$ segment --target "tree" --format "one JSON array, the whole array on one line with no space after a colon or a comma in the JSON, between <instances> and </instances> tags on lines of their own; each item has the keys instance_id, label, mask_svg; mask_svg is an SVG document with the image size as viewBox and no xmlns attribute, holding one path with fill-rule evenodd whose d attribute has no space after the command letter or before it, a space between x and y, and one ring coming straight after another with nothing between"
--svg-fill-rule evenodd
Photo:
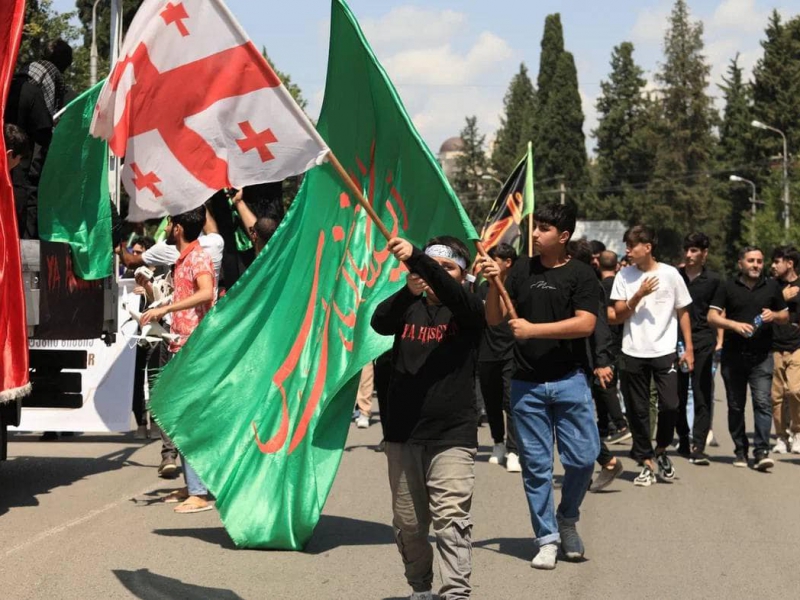
<instances>
[{"instance_id":1,"label":"tree","mask_svg":"<svg viewBox=\"0 0 800 600\"><path fill-rule=\"evenodd\" d=\"M649 99L644 93L645 82L643 71L633 60L634 45L629 42L624 42L613 49L610 65L612 69L608 81L601 82L601 95L597 101L598 127L592 133L596 140L598 203L594 217L604 219L630 218L630 201L625 192L626 186L641 186L652 178L654 163L654 152L651 123L652 112Z\"/></svg>"},{"instance_id":2,"label":"tree","mask_svg":"<svg viewBox=\"0 0 800 600\"><path fill-rule=\"evenodd\" d=\"M40 58L44 55L47 43L60 37L70 43L76 41L79 37L79 29L69 23L74 16L75 12L57 13L52 7L52 0L27 0L25 7L25 12L23 33L17 61L17 65L23 65Z\"/></svg>"},{"instance_id":3,"label":"tree","mask_svg":"<svg viewBox=\"0 0 800 600\"><path fill-rule=\"evenodd\" d=\"M703 27L701 22L691 22L686 0L675 0L664 42L665 61L656 75L656 81L661 85L659 102L662 117L659 121L654 179L647 191L649 209L642 207L649 220L659 228L661 258L676 261L680 255L683 236L693 230L702 230L710 237L715 248L723 247L729 206L714 194L709 179L709 173L715 153L716 140L713 133L717 118L707 91L710 68L704 56ZM714 261L720 261L719 255L714 254Z\"/></svg>"},{"instance_id":4,"label":"tree","mask_svg":"<svg viewBox=\"0 0 800 600\"><path fill-rule=\"evenodd\" d=\"M307 102L303 95L300 87L292 81L290 74L278 70L274 63L268 55L265 46L262 46L262 56L265 58L276 74L281 80L297 104L304 110L307 106Z\"/></svg>"},{"instance_id":5,"label":"tree","mask_svg":"<svg viewBox=\"0 0 800 600\"><path fill-rule=\"evenodd\" d=\"M560 56L554 78L558 83L551 91L542 115L542 120L539 124L539 141L535 149L537 181L546 185L563 177L569 199L583 207L582 196L588 191L589 181L585 140L583 129L584 118L578 86L577 73L572 53L564 52Z\"/></svg>"},{"instance_id":6,"label":"tree","mask_svg":"<svg viewBox=\"0 0 800 600\"><path fill-rule=\"evenodd\" d=\"M528 142L534 139L535 116L537 99L536 94L528 74L528 68L522 62L519 72L513 77L504 99L504 115L501 120L501 126L497 131L495 143L491 158L492 168L499 178L504 179L512 172L522 155L526 152Z\"/></svg>"},{"instance_id":7,"label":"tree","mask_svg":"<svg viewBox=\"0 0 800 600\"><path fill-rule=\"evenodd\" d=\"M744 81L743 69L738 65L738 53L728 66L727 73L719 87L723 93L725 105L723 117L719 128L720 140L717 153L718 170L728 177L733 174L753 180L758 171L748 166L748 151L751 144L753 129L751 125L752 115L751 90L749 85ZM722 181L720 194L727 199L730 207L730 218L727 224L726 246L727 251L727 263L731 266L735 261L736 249L742 240L742 224L750 217L744 213L750 212L750 188L744 184L733 185L728 181ZM747 236L747 244L750 240L749 230Z\"/></svg>"},{"instance_id":8,"label":"tree","mask_svg":"<svg viewBox=\"0 0 800 600\"><path fill-rule=\"evenodd\" d=\"M98 50L98 57L107 60L110 55L110 39L111 3L107 1L102 1L97 4L97 33L96 38ZM83 46L87 49L91 48L92 30L92 10L95 0L76 0L77 15L82 24ZM126 32L141 5L144 0L122 0L122 7L123 11L122 20L123 32Z\"/></svg>"},{"instance_id":9,"label":"tree","mask_svg":"<svg viewBox=\"0 0 800 600\"><path fill-rule=\"evenodd\" d=\"M453 186L474 225L479 229L486 217L491 207L488 201L487 192L490 187L483 177L488 171L488 162L485 152L485 135L481 135L477 123L477 116L466 117L466 123L460 134L462 140L464 144L462 152L456 159L456 167L453 179Z\"/></svg>"},{"instance_id":10,"label":"tree","mask_svg":"<svg viewBox=\"0 0 800 600\"><path fill-rule=\"evenodd\" d=\"M545 110L554 81L559 82L556 74L559 60L564 51L563 30L559 13L547 15L545 22L541 44L540 65L537 83L540 113Z\"/></svg>"},{"instance_id":11,"label":"tree","mask_svg":"<svg viewBox=\"0 0 800 600\"><path fill-rule=\"evenodd\" d=\"M783 145L781 137L775 133L751 128L751 134L748 140L749 161L753 167L753 178L759 189L759 194L766 202L756 222L756 239L768 250L775 245L798 239L800 232L800 203L796 202L798 178L795 167L796 161L792 156L800 145L800 95L797 90L800 79L800 16L783 23L778 12L773 11L766 29L766 38L761 44L765 52L754 68L752 88L752 117L785 133L790 157L789 164L789 177L791 197L795 200L789 209L793 225L788 234L782 229L783 219L782 189L783 185L782 168ZM749 232L744 230L742 238L749 238Z\"/></svg>"}]
</instances>

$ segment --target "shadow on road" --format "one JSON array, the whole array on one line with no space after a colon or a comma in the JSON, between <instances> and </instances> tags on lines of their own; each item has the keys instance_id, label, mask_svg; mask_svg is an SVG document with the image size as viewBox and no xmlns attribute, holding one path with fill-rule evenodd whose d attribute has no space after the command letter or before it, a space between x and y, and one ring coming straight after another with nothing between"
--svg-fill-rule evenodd
<instances>
[{"instance_id":1,"label":"shadow on road","mask_svg":"<svg viewBox=\"0 0 800 600\"><path fill-rule=\"evenodd\" d=\"M0 489L4 490L0 498L0 517L13 507L32 506L40 505L37 496L50 492L56 488L69 485L96 474L110 472L128 465L137 465L129 461L130 457L139 447L130 447L98 457L18 457L2 464L0 468Z\"/></svg>"},{"instance_id":2,"label":"shadow on road","mask_svg":"<svg viewBox=\"0 0 800 600\"><path fill-rule=\"evenodd\" d=\"M141 569L136 571L114 570L113 572L128 591L141 600L161 600L168 598L187 600L242 600L241 596L227 589L206 587L185 583L180 580L152 573L147 569Z\"/></svg>"},{"instance_id":3,"label":"shadow on road","mask_svg":"<svg viewBox=\"0 0 800 600\"><path fill-rule=\"evenodd\" d=\"M394 535L391 526L384 524L337 516L327 515L322 515L311 539L303 551L309 554L320 554L342 546L362 546L394 544ZM153 530L153 534L169 537L187 537L192 538L227 549L237 549L223 527L210 527L208 528L187 528L159 529Z\"/></svg>"},{"instance_id":4,"label":"shadow on road","mask_svg":"<svg viewBox=\"0 0 800 600\"><path fill-rule=\"evenodd\" d=\"M527 561L531 560L535 553L535 545L531 536L524 538L494 538L486 540L474 541L472 547L510 556ZM496 549L488 546L498 546Z\"/></svg>"},{"instance_id":5,"label":"shadow on road","mask_svg":"<svg viewBox=\"0 0 800 600\"><path fill-rule=\"evenodd\" d=\"M211 544L216 545L224 549L236 549L235 545L223 527L209 527L205 528L187 528L159 529L153 530L154 534L167 537L182 537L193 538Z\"/></svg>"},{"instance_id":6,"label":"shadow on road","mask_svg":"<svg viewBox=\"0 0 800 600\"><path fill-rule=\"evenodd\" d=\"M304 551L310 554L319 554L343 546L362 546L394 544L394 534L391 526L383 523L378 523L334 515L322 515L311 539Z\"/></svg>"},{"instance_id":7,"label":"shadow on road","mask_svg":"<svg viewBox=\"0 0 800 600\"><path fill-rule=\"evenodd\" d=\"M13 443L46 443L55 447L62 444L108 443L117 444L130 444L138 447L143 446L156 441L155 437L142 440L135 439L133 431L125 433L80 433L73 436L65 437L60 437L56 440L45 442L41 441L38 433L34 434L28 433L15 433L9 440Z\"/></svg>"}]
</instances>

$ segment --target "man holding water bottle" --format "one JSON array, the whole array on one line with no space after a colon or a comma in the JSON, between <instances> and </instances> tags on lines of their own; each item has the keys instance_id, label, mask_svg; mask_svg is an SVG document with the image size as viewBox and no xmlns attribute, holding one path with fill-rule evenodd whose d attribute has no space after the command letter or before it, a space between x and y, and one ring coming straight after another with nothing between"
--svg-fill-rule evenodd
<instances>
[{"instance_id":1,"label":"man holding water bottle","mask_svg":"<svg viewBox=\"0 0 800 600\"><path fill-rule=\"evenodd\" d=\"M719 286L708 313L708 324L725 330L721 365L728 406L728 425L735 447L734 467L747 467L748 441L746 434L744 412L748 384L753 398L754 423L754 467L763 473L773 467L775 462L769 457L769 439L772 420L771 391L773 367L772 347L773 337L773 324L786 324L789 316L787 305L777 282L763 276L764 254L758 247L746 247L739 252L739 276L729 279Z\"/></svg>"}]
</instances>

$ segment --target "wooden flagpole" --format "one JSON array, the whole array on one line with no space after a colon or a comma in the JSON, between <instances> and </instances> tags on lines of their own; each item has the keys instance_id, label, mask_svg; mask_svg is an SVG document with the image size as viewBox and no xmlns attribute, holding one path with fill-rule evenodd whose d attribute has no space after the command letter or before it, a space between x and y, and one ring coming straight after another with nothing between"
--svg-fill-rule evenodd
<instances>
[{"instance_id":1,"label":"wooden flagpole","mask_svg":"<svg viewBox=\"0 0 800 600\"><path fill-rule=\"evenodd\" d=\"M528 257L531 258L533 257L533 214L529 212L528 217Z\"/></svg>"},{"instance_id":2,"label":"wooden flagpole","mask_svg":"<svg viewBox=\"0 0 800 600\"><path fill-rule=\"evenodd\" d=\"M331 149L329 150L327 158L337 173L382 234L388 242L391 238L391 234L374 209L363 195L361 189L352 179L343 167ZM506 289L502 282L499 278L493 278L502 299L508 309L510 317L514 319L518 318L516 312ZM490 259L481 242L476 239L475 244L479 254L485 259Z\"/></svg>"}]
</instances>

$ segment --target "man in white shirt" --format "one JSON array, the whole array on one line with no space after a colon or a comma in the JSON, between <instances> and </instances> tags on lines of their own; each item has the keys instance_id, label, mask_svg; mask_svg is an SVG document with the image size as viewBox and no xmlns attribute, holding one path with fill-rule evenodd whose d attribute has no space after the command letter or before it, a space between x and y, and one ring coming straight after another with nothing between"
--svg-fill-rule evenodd
<instances>
[{"instance_id":1,"label":"man in white shirt","mask_svg":"<svg viewBox=\"0 0 800 600\"><path fill-rule=\"evenodd\" d=\"M660 478L665 481L673 481L675 470L666 452L673 439L678 411L678 369L683 362L691 372L694 361L689 310L692 300L686 285L678 270L655 259L652 254L656 244L656 236L653 229L644 225L637 225L626 231L624 238L631 266L623 268L616 276L610 299L615 301L615 323L624 323L623 334L621 376L628 420L633 439L631 456L643 466L633 483L638 486L649 486L656 481L656 462ZM655 383L658 394L658 421L655 452L652 447L649 417L649 403L651 378ZM686 343L685 351L679 358L676 354L678 335L678 323Z\"/></svg>"},{"instance_id":2,"label":"man in white shirt","mask_svg":"<svg viewBox=\"0 0 800 600\"><path fill-rule=\"evenodd\" d=\"M152 246L141 255L135 255L128 252L124 245L120 248L120 259L126 268L134 270L140 266L157 267L172 267L179 258L179 253L174 245L170 245L163 241ZM198 239L200 246L211 256L215 273L215 282L219 281L224 248L224 240L218 232L217 224L210 211L206 209L206 220L202 233Z\"/></svg>"}]
</instances>

